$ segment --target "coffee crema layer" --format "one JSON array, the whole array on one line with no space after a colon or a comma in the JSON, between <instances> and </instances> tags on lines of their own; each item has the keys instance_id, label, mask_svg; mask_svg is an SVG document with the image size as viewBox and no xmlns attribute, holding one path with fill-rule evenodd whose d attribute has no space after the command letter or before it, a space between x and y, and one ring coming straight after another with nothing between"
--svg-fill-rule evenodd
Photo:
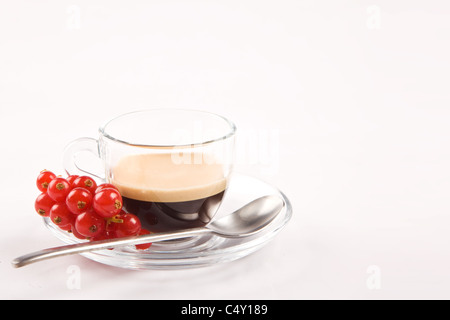
<instances>
[{"instance_id":1,"label":"coffee crema layer","mask_svg":"<svg viewBox=\"0 0 450 320\"><path fill-rule=\"evenodd\" d=\"M220 193L226 189L227 181L224 175L224 170L222 165L198 156L194 154L188 159L181 159L178 154L173 155L170 153L152 153L126 156L119 161L112 171L111 181L119 190L124 197L137 200L149 202L163 202L167 203L174 202L189 201L207 198Z\"/></svg>"}]
</instances>

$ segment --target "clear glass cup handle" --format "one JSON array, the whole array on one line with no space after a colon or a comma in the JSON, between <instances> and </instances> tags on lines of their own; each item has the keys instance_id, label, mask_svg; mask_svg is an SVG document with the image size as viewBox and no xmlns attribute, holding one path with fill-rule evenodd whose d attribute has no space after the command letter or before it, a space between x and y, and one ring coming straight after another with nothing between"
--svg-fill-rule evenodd
<instances>
[{"instance_id":1,"label":"clear glass cup handle","mask_svg":"<svg viewBox=\"0 0 450 320\"><path fill-rule=\"evenodd\" d=\"M84 170L78 166L76 161L77 155L83 152L89 152L93 154L100 159L99 143L98 140L91 138L80 138L73 141L67 145L64 151L63 156L63 165L65 170L68 175L87 175L96 177L104 181L104 177L98 175L98 174Z\"/></svg>"}]
</instances>

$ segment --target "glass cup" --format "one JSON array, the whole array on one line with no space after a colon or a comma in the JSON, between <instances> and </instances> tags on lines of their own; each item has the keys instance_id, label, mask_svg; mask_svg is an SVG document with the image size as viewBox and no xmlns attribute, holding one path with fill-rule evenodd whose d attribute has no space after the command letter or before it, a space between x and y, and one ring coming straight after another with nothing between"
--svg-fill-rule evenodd
<instances>
[{"instance_id":1,"label":"glass cup","mask_svg":"<svg viewBox=\"0 0 450 320\"><path fill-rule=\"evenodd\" d=\"M103 181L114 184L122 194L125 211L138 215L144 228L152 232L174 231L182 229L204 226L211 221L219 207L227 187L233 164L236 127L232 122L221 116L203 111L176 109L152 109L124 114L109 121L99 129L99 139L81 138L70 143L65 149L63 162L66 172L70 175L96 175L80 168L77 162L77 156L83 152L91 152L101 159L104 175L100 177Z\"/></svg>"}]
</instances>

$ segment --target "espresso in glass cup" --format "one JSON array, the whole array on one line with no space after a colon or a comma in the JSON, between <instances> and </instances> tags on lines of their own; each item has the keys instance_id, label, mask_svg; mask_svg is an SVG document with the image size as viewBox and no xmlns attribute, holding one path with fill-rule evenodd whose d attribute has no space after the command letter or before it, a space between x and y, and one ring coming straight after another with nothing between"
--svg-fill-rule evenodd
<instances>
[{"instance_id":1,"label":"espresso in glass cup","mask_svg":"<svg viewBox=\"0 0 450 320\"><path fill-rule=\"evenodd\" d=\"M76 163L76 157L78 153L87 151L95 153L101 160L104 170L104 180L115 185L119 190L123 198L124 210L138 216L144 228L152 232L163 232L205 226L212 220L219 207L228 185L230 174L232 170L234 153L235 125L224 117L211 113L193 110L175 109L153 109L124 114L109 121L99 129L99 139L83 138L75 140L66 149L64 155L64 164L68 174L93 174L80 170Z\"/></svg>"}]
</instances>

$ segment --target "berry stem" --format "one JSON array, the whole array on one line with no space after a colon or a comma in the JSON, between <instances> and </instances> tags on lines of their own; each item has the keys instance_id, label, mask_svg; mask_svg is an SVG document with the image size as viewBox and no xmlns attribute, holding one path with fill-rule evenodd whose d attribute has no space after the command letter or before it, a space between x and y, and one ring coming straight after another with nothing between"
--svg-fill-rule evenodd
<instances>
[{"instance_id":1,"label":"berry stem","mask_svg":"<svg viewBox=\"0 0 450 320\"><path fill-rule=\"evenodd\" d=\"M107 223L108 225L113 222L114 223L122 223L124 222L123 219L120 219L120 216L117 215L110 218L105 219L107 220Z\"/></svg>"}]
</instances>

